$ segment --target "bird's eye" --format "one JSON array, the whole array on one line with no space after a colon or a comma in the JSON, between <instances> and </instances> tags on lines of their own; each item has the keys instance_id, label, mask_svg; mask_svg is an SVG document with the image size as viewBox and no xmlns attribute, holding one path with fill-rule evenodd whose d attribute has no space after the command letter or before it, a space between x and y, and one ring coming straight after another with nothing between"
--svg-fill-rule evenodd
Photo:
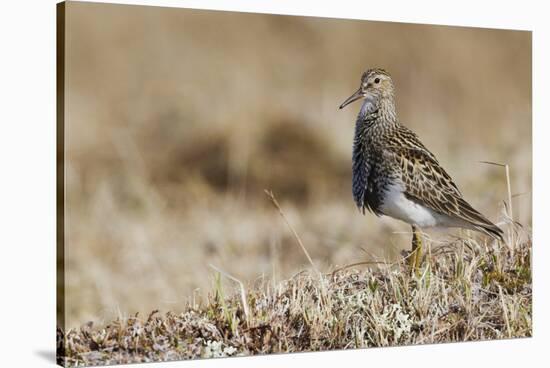
<instances>
[{"instance_id":1,"label":"bird's eye","mask_svg":"<svg viewBox=\"0 0 550 368\"><path fill-rule=\"evenodd\" d=\"M374 82L377 84L380 82L380 78L375 78Z\"/></svg>"}]
</instances>

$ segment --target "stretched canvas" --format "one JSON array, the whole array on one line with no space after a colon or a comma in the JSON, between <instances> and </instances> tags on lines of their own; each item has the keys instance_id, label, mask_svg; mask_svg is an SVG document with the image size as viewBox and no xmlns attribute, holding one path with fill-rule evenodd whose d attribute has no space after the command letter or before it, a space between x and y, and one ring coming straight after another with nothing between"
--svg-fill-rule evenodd
<instances>
[{"instance_id":1,"label":"stretched canvas","mask_svg":"<svg viewBox=\"0 0 550 368\"><path fill-rule=\"evenodd\" d=\"M532 176L531 99L531 32L511 30L96 3L66 2L57 5L57 205L57 319L57 363L65 366L100 365L427 344L530 337L532 332L531 253L531 180Z\"/></svg>"}]
</instances>

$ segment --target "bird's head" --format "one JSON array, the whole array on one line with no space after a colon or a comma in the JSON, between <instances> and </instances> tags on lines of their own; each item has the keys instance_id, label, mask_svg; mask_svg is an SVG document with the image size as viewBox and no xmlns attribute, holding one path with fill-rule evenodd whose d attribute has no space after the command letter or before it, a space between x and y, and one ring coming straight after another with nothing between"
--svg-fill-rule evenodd
<instances>
[{"instance_id":1,"label":"bird's head","mask_svg":"<svg viewBox=\"0 0 550 368\"><path fill-rule=\"evenodd\" d=\"M375 69L370 69L363 73L361 79L361 83L358 90L341 104L339 108L341 109L353 102L363 98L371 102L376 106L382 99L393 99L394 93L394 89L393 82L389 73L382 69L374 68Z\"/></svg>"}]
</instances>

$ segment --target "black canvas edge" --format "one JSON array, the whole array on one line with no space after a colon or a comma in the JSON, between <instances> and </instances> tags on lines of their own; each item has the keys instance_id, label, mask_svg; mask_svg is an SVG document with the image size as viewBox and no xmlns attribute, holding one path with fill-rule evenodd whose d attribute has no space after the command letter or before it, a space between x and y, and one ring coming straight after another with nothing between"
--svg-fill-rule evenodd
<instances>
[{"instance_id":1,"label":"black canvas edge","mask_svg":"<svg viewBox=\"0 0 550 368\"><path fill-rule=\"evenodd\" d=\"M66 2L56 3L56 321L57 325L56 332L56 362L58 365L65 366L65 340L64 336L66 324L65 315L65 249L65 166L65 53L66 29L65 24Z\"/></svg>"}]
</instances>

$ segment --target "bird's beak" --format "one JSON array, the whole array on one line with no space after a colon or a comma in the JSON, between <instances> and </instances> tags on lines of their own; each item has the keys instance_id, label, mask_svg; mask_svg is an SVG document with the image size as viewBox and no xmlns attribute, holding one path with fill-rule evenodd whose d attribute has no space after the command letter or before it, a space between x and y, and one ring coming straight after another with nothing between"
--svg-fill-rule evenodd
<instances>
[{"instance_id":1,"label":"bird's beak","mask_svg":"<svg viewBox=\"0 0 550 368\"><path fill-rule=\"evenodd\" d=\"M354 94L349 97L340 105L339 109L341 109L348 105L349 104L363 97L364 97L364 95L361 86Z\"/></svg>"}]
</instances>

